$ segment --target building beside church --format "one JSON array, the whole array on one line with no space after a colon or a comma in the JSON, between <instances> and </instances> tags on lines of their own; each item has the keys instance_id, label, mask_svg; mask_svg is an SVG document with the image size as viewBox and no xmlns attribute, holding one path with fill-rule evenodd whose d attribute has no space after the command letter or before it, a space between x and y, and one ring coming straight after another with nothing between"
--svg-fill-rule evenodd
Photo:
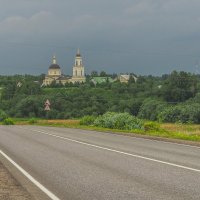
<instances>
[{"instance_id":1,"label":"building beside church","mask_svg":"<svg viewBox=\"0 0 200 200\"><path fill-rule=\"evenodd\" d=\"M137 81L137 77L135 75L125 74L121 74L118 79L120 79L118 80L122 83L128 83L131 77L132 78L133 78L136 83Z\"/></svg>"},{"instance_id":2,"label":"building beside church","mask_svg":"<svg viewBox=\"0 0 200 200\"><path fill-rule=\"evenodd\" d=\"M86 81L85 74L85 69L83 65L82 58L81 53L80 55L80 50L78 49L75 59L75 63L73 67L73 70L72 77L67 76L63 74L62 73L61 68L57 63L56 58L57 57L53 56L53 60L48 70L48 74L46 75L44 80L42 86L47 86L53 83L54 82L57 84L63 84L63 85L67 83L83 83Z\"/></svg>"}]
</instances>

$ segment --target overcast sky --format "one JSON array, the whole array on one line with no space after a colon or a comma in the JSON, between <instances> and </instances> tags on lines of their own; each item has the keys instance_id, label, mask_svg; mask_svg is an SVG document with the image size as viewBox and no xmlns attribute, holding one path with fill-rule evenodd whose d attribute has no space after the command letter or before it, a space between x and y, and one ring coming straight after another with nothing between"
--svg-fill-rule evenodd
<instances>
[{"instance_id":1,"label":"overcast sky","mask_svg":"<svg viewBox=\"0 0 200 200\"><path fill-rule=\"evenodd\" d=\"M200 0L89 0L0 0L0 74L37 74L46 73L51 62L53 54L56 54L58 63L65 74L71 74L76 49L80 47L87 74L94 70L101 71L103 70L110 73L121 73L132 72L142 75L149 75L147 74L159 75L170 72L174 70L182 70L189 71L193 73L200 73Z\"/></svg>"}]
</instances>

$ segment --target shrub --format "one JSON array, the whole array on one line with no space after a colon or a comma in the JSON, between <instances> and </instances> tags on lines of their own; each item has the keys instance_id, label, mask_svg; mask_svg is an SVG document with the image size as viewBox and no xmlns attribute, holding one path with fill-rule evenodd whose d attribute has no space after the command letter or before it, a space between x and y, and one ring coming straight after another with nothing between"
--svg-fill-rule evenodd
<instances>
[{"instance_id":1,"label":"shrub","mask_svg":"<svg viewBox=\"0 0 200 200\"><path fill-rule=\"evenodd\" d=\"M170 122L175 123L173 122L188 123L200 123L200 104L196 103L190 104L185 103L179 105L168 107L168 108L163 110L159 115L159 120L162 122Z\"/></svg>"},{"instance_id":2,"label":"shrub","mask_svg":"<svg viewBox=\"0 0 200 200\"><path fill-rule=\"evenodd\" d=\"M144 125L143 121L133 116L128 113L122 113L108 112L103 115L98 117L94 122L94 125L106 128L117 129L126 130L143 129L144 129Z\"/></svg>"},{"instance_id":3,"label":"shrub","mask_svg":"<svg viewBox=\"0 0 200 200\"><path fill-rule=\"evenodd\" d=\"M57 115L60 113L56 110L54 109L52 109L46 113L46 118L49 119L57 119Z\"/></svg>"},{"instance_id":4,"label":"shrub","mask_svg":"<svg viewBox=\"0 0 200 200\"><path fill-rule=\"evenodd\" d=\"M169 107L165 109L159 114L158 118L160 122L168 122L173 123L179 121L179 117L181 113L181 108L178 106L172 106L170 107Z\"/></svg>"},{"instance_id":5,"label":"shrub","mask_svg":"<svg viewBox=\"0 0 200 200\"><path fill-rule=\"evenodd\" d=\"M81 118L80 123L80 125L92 125L94 122L96 118L95 116L83 116L85 117Z\"/></svg>"},{"instance_id":6,"label":"shrub","mask_svg":"<svg viewBox=\"0 0 200 200\"><path fill-rule=\"evenodd\" d=\"M140 118L154 121L158 119L158 116L160 112L162 112L163 109L167 107L167 104L165 102L158 100L150 99L146 99L148 100L145 100L140 108L140 110L138 114L139 119Z\"/></svg>"},{"instance_id":7,"label":"shrub","mask_svg":"<svg viewBox=\"0 0 200 200\"><path fill-rule=\"evenodd\" d=\"M42 110L43 108L43 103L40 98L41 97L35 96L28 96L24 98L19 101L19 99L16 103L15 109L19 115L19 117L38 117L39 112L42 106ZM15 118L16 116L16 111L14 114Z\"/></svg>"},{"instance_id":8,"label":"shrub","mask_svg":"<svg viewBox=\"0 0 200 200\"><path fill-rule=\"evenodd\" d=\"M0 110L0 122L1 122L7 118L7 114L2 110Z\"/></svg>"},{"instance_id":9,"label":"shrub","mask_svg":"<svg viewBox=\"0 0 200 200\"><path fill-rule=\"evenodd\" d=\"M29 124L34 124L38 122L37 119L33 118L32 117L29 121Z\"/></svg>"},{"instance_id":10,"label":"shrub","mask_svg":"<svg viewBox=\"0 0 200 200\"><path fill-rule=\"evenodd\" d=\"M9 118L7 118L3 120L3 124L6 125L14 125L15 124L13 119Z\"/></svg>"}]
</instances>

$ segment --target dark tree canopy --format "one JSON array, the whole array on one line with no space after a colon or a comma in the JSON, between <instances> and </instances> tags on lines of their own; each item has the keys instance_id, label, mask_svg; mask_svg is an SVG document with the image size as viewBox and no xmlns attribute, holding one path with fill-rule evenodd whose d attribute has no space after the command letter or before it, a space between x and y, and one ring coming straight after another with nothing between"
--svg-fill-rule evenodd
<instances>
[{"instance_id":1,"label":"dark tree canopy","mask_svg":"<svg viewBox=\"0 0 200 200\"><path fill-rule=\"evenodd\" d=\"M102 83L93 84L91 80L93 76L98 76L98 72L94 71L89 75L87 75L87 82L83 84L75 84L69 83L65 85L61 85L53 83L47 87L41 87L41 85L44 75L38 76L32 76L28 75L22 76L18 75L12 76L0 76L0 111L11 117L33 117L57 119L79 118L88 115L99 116L109 111L116 112L127 112L138 117L150 120L156 120L168 122L177 122L175 121L200 123L200 76L185 72L177 72L175 71L170 74L166 74L160 77L148 76L138 76L136 82L132 77L128 83L122 83L118 80L112 82L106 81ZM48 98L51 103L51 110L47 112L44 109L44 103ZM117 74L109 75L102 71L99 76L117 78Z\"/></svg>"}]
</instances>

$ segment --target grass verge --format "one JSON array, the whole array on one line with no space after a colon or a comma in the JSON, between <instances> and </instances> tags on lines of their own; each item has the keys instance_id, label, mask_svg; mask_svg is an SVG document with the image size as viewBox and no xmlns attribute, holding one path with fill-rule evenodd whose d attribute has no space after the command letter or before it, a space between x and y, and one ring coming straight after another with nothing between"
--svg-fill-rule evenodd
<instances>
[{"instance_id":1,"label":"grass verge","mask_svg":"<svg viewBox=\"0 0 200 200\"><path fill-rule=\"evenodd\" d=\"M28 125L33 124L31 125L50 126L59 127L72 128L76 128L80 129L97 131L104 132L109 132L122 134L127 135L131 135L136 134L146 136L150 136L162 138L175 139L190 141L200 142L200 125L193 125L173 124L161 124L160 129L158 130L147 130L149 131L141 130L134 130L130 131L114 129L105 128L93 126L80 125L80 120L44 120L38 119L33 122L35 123L31 123L31 120L25 119L27 120L15 120L16 124L21 125Z\"/></svg>"}]
</instances>

